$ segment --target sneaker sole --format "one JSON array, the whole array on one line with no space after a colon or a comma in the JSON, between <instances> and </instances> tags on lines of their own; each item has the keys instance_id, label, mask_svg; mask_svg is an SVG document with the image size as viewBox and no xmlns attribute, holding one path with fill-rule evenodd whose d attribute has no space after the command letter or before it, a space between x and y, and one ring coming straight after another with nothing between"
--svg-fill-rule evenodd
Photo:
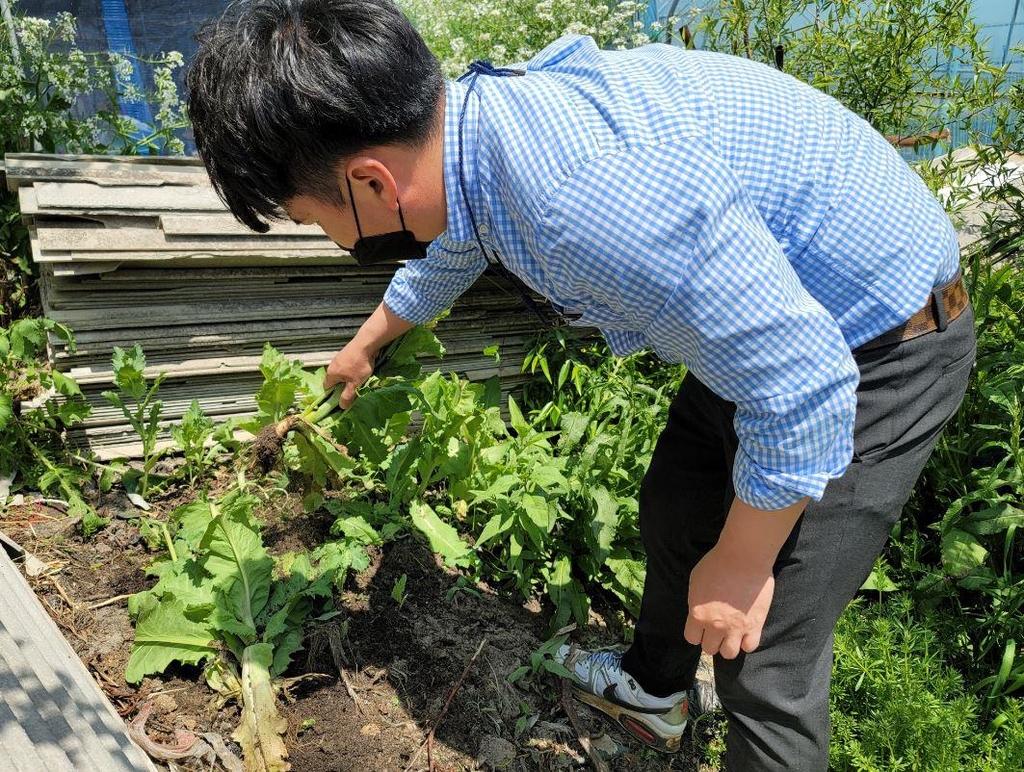
<instances>
[{"instance_id":1,"label":"sneaker sole","mask_svg":"<svg viewBox=\"0 0 1024 772\"><path fill-rule=\"evenodd\" d=\"M649 747L664 753L675 753L679 750L682 733L682 728L680 734L672 737L664 737L649 723L649 719L642 714L638 714L577 687L573 686L574 695L583 702L611 717L624 730L631 736L639 740Z\"/></svg>"}]
</instances>

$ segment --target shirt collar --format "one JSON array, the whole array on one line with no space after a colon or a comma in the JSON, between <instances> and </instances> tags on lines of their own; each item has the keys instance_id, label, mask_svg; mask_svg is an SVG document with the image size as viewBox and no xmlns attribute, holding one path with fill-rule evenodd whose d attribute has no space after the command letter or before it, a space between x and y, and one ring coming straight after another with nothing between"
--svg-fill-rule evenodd
<instances>
[{"instance_id":1,"label":"shirt collar","mask_svg":"<svg viewBox=\"0 0 1024 772\"><path fill-rule=\"evenodd\" d=\"M468 83L454 81L446 83L445 126L444 130L443 169L447 214L446 231L438 238L445 248L460 251L478 247L467 205L467 197L478 226L483 222L485 211L479 175L479 141L478 124L479 114L478 85L470 93ZM462 179L465 191L464 196L459 170L460 118L465 105L465 114L462 121Z\"/></svg>"}]
</instances>

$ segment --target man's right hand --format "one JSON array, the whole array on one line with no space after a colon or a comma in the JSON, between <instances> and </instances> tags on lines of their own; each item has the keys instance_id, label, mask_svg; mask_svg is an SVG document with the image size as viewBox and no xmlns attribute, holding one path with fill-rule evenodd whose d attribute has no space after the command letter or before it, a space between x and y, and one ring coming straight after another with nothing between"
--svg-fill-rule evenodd
<instances>
[{"instance_id":1,"label":"man's right hand","mask_svg":"<svg viewBox=\"0 0 1024 772\"><path fill-rule=\"evenodd\" d=\"M343 381L346 385L339 398L339 405L346 410L355 401L357 389L364 384L374 371L375 351L371 351L353 340L335 355L327 368L324 384L324 389L329 389Z\"/></svg>"},{"instance_id":2,"label":"man's right hand","mask_svg":"<svg viewBox=\"0 0 1024 772\"><path fill-rule=\"evenodd\" d=\"M334 357L328 366L324 383L326 390L343 381L346 385L339 399L340 406L345 410L355 401L357 389L373 374L376 355L383 347L416 325L397 316L382 302L362 325L351 341L340 351Z\"/></svg>"}]
</instances>

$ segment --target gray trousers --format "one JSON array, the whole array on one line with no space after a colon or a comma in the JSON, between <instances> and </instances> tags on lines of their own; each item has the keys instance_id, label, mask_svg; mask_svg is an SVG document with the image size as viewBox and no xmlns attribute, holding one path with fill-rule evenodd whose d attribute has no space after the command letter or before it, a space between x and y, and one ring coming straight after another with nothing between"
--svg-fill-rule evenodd
<instances>
[{"instance_id":1,"label":"gray trousers","mask_svg":"<svg viewBox=\"0 0 1024 772\"><path fill-rule=\"evenodd\" d=\"M830 685L834 628L839 616L868 576L947 421L956 411L964 394L975 352L973 313L969 308L948 327L893 346L854 353L861 375L857 396L853 460L844 475L830 482L820 502L811 502L781 550L774 567L775 591L758 650L730 660L715 656L716 685L728 719L726 768L732 772L756 772L774 770L822 772L828 768ZM733 498L731 475L737 440L732 424L735 406L721 399L692 376L687 376L672 404L669 417L640 491L640 529L648 560L646 583L634 641L622 665L650 693L661 696L691 687L701 649L684 640L689 571L716 542Z\"/></svg>"}]
</instances>

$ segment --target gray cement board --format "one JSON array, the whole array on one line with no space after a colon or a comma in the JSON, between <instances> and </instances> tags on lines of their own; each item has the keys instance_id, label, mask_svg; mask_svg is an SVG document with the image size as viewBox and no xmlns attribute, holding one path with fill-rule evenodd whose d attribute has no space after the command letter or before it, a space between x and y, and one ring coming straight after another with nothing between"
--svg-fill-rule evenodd
<instances>
[{"instance_id":1,"label":"gray cement board","mask_svg":"<svg viewBox=\"0 0 1024 772\"><path fill-rule=\"evenodd\" d=\"M154 764L127 736L125 725L41 605L16 566L4 551L0 549L0 585L3 589L4 602L0 604L0 754L4 769L30 772L157 772Z\"/></svg>"}]
</instances>

